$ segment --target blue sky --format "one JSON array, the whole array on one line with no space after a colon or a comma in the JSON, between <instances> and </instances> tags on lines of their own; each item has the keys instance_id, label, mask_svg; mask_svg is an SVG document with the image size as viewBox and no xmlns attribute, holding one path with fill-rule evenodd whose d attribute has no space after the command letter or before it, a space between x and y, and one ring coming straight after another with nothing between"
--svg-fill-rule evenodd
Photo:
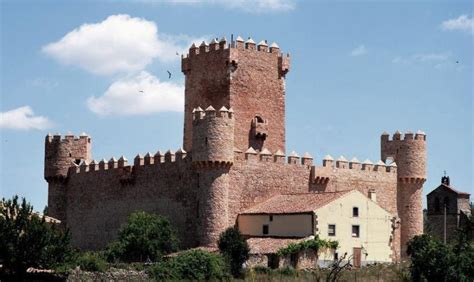
<instances>
[{"instance_id":1,"label":"blue sky","mask_svg":"<svg viewBox=\"0 0 474 282\"><path fill-rule=\"evenodd\" d=\"M286 81L287 91L287 152L311 153L318 165L325 154L378 161L380 157L380 133L421 129L426 132L428 143L428 179L425 185L425 194L437 186L445 169L451 177L451 183L460 190L473 192L473 38L473 7L471 1L381 1L303 1L269 0L251 3L247 0L233 1L120 1L0 1L1 14L0 125L1 142L0 171L0 195L7 198L15 194L26 197L40 211L47 202L47 184L43 178L44 138L47 133L89 133L92 137L94 159L117 157L123 154L131 161L137 153L180 148L182 141L182 112L184 75L180 72L179 56L192 42L224 36L229 39L231 34L277 42L283 51L291 53L291 69ZM137 99L136 88L146 89L146 95ZM167 70L173 74L169 80Z\"/></svg>"}]
</instances>

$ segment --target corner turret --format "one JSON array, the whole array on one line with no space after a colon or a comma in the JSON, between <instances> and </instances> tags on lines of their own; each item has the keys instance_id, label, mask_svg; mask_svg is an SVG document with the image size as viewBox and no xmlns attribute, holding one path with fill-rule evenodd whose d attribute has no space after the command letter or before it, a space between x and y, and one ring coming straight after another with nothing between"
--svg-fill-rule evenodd
<instances>
[{"instance_id":1,"label":"corner turret","mask_svg":"<svg viewBox=\"0 0 474 282\"><path fill-rule=\"evenodd\" d=\"M401 253L402 257L406 256L406 252L407 242L415 236L423 233L423 217L422 194L423 184L426 179L426 134L419 130L415 135L411 132L406 132L403 137L400 131L396 131L391 141L387 132L381 135L381 158L385 163L389 158L396 162L398 182L397 185L397 207L399 216L401 220Z\"/></svg>"},{"instance_id":2,"label":"corner turret","mask_svg":"<svg viewBox=\"0 0 474 282\"><path fill-rule=\"evenodd\" d=\"M230 181L229 170L233 163L234 155L234 120L233 111L223 106L218 110L209 105L204 112L200 107L193 110L193 131L192 156L192 162L198 174L198 201L197 206L199 218L198 237L200 246L208 246L215 247L219 236L230 224L229 219L229 192Z\"/></svg>"},{"instance_id":3,"label":"corner turret","mask_svg":"<svg viewBox=\"0 0 474 282\"><path fill-rule=\"evenodd\" d=\"M86 162L88 163L92 160L91 147L91 138L84 133L77 137L71 134L67 134L63 139L59 133L54 135L48 134L45 139L45 165L44 176L48 184L48 201L49 215L60 220L65 227L66 223L66 189L65 185L68 175L69 168Z\"/></svg>"}]
</instances>

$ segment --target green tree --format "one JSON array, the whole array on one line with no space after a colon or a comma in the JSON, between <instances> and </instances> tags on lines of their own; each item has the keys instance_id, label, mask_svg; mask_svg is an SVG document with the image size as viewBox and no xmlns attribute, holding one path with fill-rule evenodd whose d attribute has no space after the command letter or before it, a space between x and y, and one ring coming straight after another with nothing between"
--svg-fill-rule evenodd
<instances>
[{"instance_id":1,"label":"green tree","mask_svg":"<svg viewBox=\"0 0 474 282\"><path fill-rule=\"evenodd\" d=\"M242 264L248 260L249 256L249 248L247 243L237 228L231 227L226 230L221 234L218 242L218 246L221 252L228 261L230 266L231 273L235 277L241 276L242 272Z\"/></svg>"},{"instance_id":2,"label":"green tree","mask_svg":"<svg viewBox=\"0 0 474 282\"><path fill-rule=\"evenodd\" d=\"M222 280L228 277L226 264L221 255L209 253L201 250L189 250L191 251L186 251L173 258L159 263L153 266L149 271L152 277L159 281L179 280L192 281Z\"/></svg>"},{"instance_id":3,"label":"green tree","mask_svg":"<svg viewBox=\"0 0 474 282\"><path fill-rule=\"evenodd\" d=\"M420 281L423 277L429 281L444 281L447 277L450 265L450 262L452 254L448 246L437 240L427 234L416 236L408 243L407 253L411 258L411 264L410 268L413 281Z\"/></svg>"},{"instance_id":4,"label":"green tree","mask_svg":"<svg viewBox=\"0 0 474 282\"><path fill-rule=\"evenodd\" d=\"M44 216L40 218L38 215L33 213L33 207L23 198L20 205L17 195L8 200L2 199L0 206L0 259L3 265L2 271L7 275L23 276L29 267L45 268L49 268L68 260L73 251L70 245L70 237L68 232L63 232L57 229L55 225L46 222Z\"/></svg>"},{"instance_id":5,"label":"green tree","mask_svg":"<svg viewBox=\"0 0 474 282\"><path fill-rule=\"evenodd\" d=\"M163 255L170 253L178 249L178 240L175 231L167 218L161 216L144 212L135 212L130 215L126 224L119 230L118 239L110 244L107 249L107 256L109 261L118 260L128 262L143 262L149 260L155 261L160 260Z\"/></svg>"}]
</instances>

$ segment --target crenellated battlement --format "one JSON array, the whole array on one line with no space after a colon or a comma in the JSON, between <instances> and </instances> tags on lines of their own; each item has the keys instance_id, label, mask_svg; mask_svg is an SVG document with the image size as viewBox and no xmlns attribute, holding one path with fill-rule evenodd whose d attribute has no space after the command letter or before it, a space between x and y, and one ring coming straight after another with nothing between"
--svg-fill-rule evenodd
<instances>
[{"instance_id":1,"label":"crenellated battlement","mask_svg":"<svg viewBox=\"0 0 474 282\"><path fill-rule=\"evenodd\" d=\"M86 133L82 133L82 134L78 136L72 135L74 134L69 133L63 136L59 133L57 133L53 135L49 133L45 138L46 143L65 142L75 141L84 140L88 140L91 138Z\"/></svg>"},{"instance_id":2,"label":"crenellated battlement","mask_svg":"<svg viewBox=\"0 0 474 282\"><path fill-rule=\"evenodd\" d=\"M239 149L234 148L234 160L249 163L261 162L262 163L275 163L292 165L303 166L311 167L313 162L313 157L309 153L305 153L301 158L295 151L291 152L288 156L283 152L280 149L273 153L266 148L265 148L260 151L256 151L254 148L250 147L244 152Z\"/></svg>"},{"instance_id":3,"label":"crenellated battlement","mask_svg":"<svg viewBox=\"0 0 474 282\"><path fill-rule=\"evenodd\" d=\"M413 132L409 131L405 132L402 136L401 132L397 130L390 138L390 135L386 132L384 132L381 136L381 138L382 142L401 141L415 140L420 141L426 141L426 135L423 131L419 130L418 130L415 135Z\"/></svg>"},{"instance_id":4,"label":"crenellated battlement","mask_svg":"<svg viewBox=\"0 0 474 282\"><path fill-rule=\"evenodd\" d=\"M188 54L182 56L183 60L194 56L208 54L213 52L220 51L228 49L249 50L280 55L280 48L274 41L269 47L266 40L262 40L257 45L254 40L250 37L246 40L239 36L238 36L235 41L228 42L226 38L222 37L219 41L215 38L208 43L204 41L198 46L194 43L190 46Z\"/></svg>"},{"instance_id":5,"label":"crenellated battlement","mask_svg":"<svg viewBox=\"0 0 474 282\"><path fill-rule=\"evenodd\" d=\"M366 161L361 162L355 157L348 161L344 156L340 156L336 161L329 155L328 155L323 158L322 167L332 169L341 169L358 170L372 172L397 173L397 163L393 162L389 164L385 164L382 160L378 161L376 164L372 163L369 159L364 160Z\"/></svg>"},{"instance_id":6,"label":"crenellated battlement","mask_svg":"<svg viewBox=\"0 0 474 282\"><path fill-rule=\"evenodd\" d=\"M195 108L192 112L193 114L193 121L195 124L200 122L204 120L208 120L212 118L222 118L233 119L234 117L234 112L232 108L227 109L224 105L217 112L214 107L210 106L209 106L204 110L200 107Z\"/></svg>"},{"instance_id":7,"label":"crenellated battlement","mask_svg":"<svg viewBox=\"0 0 474 282\"><path fill-rule=\"evenodd\" d=\"M290 64L290 53L282 54L278 45L274 41L269 47L266 40L262 40L258 44L250 37L246 40L242 39L239 35L235 40L228 43L227 39L223 37L218 41L216 37L208 43L204 40L198 47L194 42L189 49L188 54L184 55L181 55L181 62L182 72L186 73L191 70L191 63L190 61L197 57L218 56L222 56L223 52L228 52L230 57L231 50L237 50L246 52L251 51L278 57L278 66L283 76L288 72ZM234 59L232 55L226 62L227 65L234 69L238 67L238 55Z\"/></svg>"},{"instance_id":8,"label":"crenellated battlement","mask_svg":"<svg viewBox=\"0 0 474 282\"><path fill-rule=\"evenodd\" d=\"M181 148L174 152L173 150L169 150L164 154L159 150L153 155L149 152L144 155L138 154L134 159L133 164L129 164L127 159L122 155L118 160L114 157L110 158L109 160L103 159L99 161L93 160L89 162L85 160L78 164L72 163L68 173L69 176L76 174L115 170L118 169L124 170L132 172L142 167L153 166L167 166L171 164L178 164L184 162L189 158L187 152Z\"/></svg>"}]
</instances>

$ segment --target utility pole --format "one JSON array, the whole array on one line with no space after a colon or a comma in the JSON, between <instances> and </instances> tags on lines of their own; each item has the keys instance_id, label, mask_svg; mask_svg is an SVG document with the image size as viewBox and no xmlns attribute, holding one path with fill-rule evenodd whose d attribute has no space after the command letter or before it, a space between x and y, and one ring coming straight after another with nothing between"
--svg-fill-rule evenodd
<instances>
[{"instance_id":1,"label":"utility pole","mask_svg":"<svg viewBox=\"0 0 474 282\"><path fill-rule=\"evenodd\" d=\"M447 210L447 206L445 202L444 205L444 244L446 244L446 220Z\"/></svg>"}]
</instances>

